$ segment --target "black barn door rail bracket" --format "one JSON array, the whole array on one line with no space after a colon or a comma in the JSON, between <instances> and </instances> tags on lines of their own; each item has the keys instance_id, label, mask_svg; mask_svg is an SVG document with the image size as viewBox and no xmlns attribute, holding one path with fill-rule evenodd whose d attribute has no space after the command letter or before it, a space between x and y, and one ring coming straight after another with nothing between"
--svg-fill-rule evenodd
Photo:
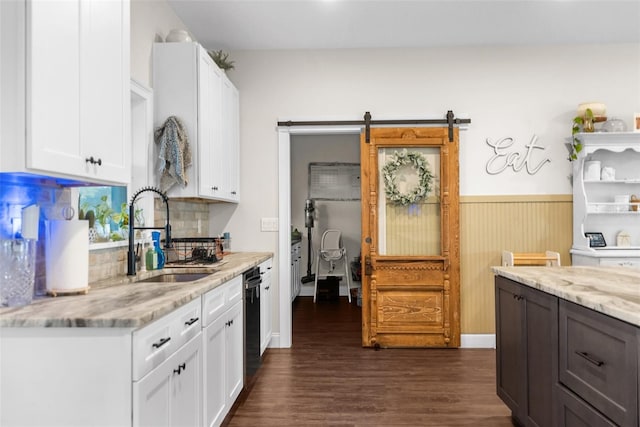
<instances>
[{"instance_id":1,"label":"black barn door rail bracket","mask_svg":"<svg viewBox=\"0 0 640 427\"><path fill-rule=\"evenodd\" d=\"M398 120L372 120L370 111L365 112L363 120L339 121L279 121L277 126L285 126L289 127L294 126L351 125L364 125L365 129L365 139L368 144L370 141L370 127L377 125L447 125L449 141L453 142L453 129L454 125L467 124L471 123L471 119L465 119L455 118L454 114L452 110L448 110L445 119L420 119Z\"/></svg>"}]
</instances>

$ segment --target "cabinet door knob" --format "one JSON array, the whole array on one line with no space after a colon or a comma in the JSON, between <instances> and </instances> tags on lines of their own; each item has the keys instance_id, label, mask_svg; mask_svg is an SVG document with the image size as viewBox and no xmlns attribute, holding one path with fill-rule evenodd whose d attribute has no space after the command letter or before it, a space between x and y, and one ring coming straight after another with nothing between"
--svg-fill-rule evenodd
<instances>
[{"instance_id":1,"label":"cabinet door knob","mask_svg":"<svg viewBox=\"0 0 640 427\"><path fill-rule=\"evenodd\" d=\"M236 195L236 191L231 191L232 196L233 195Z\"/></svg>"},{"instance_id":2,"label":"cabinet door knob","mask_svg":"<svg viewBox=\"0 0 640 427\"><path fill-rule=\"evenodd\" d=\"M99 167L102 163L102 162L100 158L99 158L96 160L93 156L89 156L91 157L85 159L85 162L88 163L93 164L97 164Z\"/></svg>"},{"instance_id":3,"label":"cabinet door knob","mask_svg":"<svg viewBox=\"0 0 640 427\"><path fill-rule=\"evenodd\" d=\"M217 188L219 187L215 186L211 188L213 189L212 190L216 191L219 189Z\"/></svg>"}]
</instances>

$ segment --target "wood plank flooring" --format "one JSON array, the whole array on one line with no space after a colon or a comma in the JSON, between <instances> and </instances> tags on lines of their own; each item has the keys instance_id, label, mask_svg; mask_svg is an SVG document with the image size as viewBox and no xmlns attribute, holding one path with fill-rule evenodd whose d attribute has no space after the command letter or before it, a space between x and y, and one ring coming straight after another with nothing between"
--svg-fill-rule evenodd
<instances>
[{"instance_id":1,"label":"wood plank flooring","mask_svg":"<svg viewBox=\"0 0 640 427\"><path fill-rule=\"evenodd\" d=\"M267 349L262 366L251 382L249 391L241 396L224 424L232 427L241 426L454 426L512 427L510 412L495 394L495 351L484 349L388 349L376 350L362 348L360 339L361 309L343 297L336 301L324 301L314 305L311 297L298 297L293 305L293 345L291 349Z\"/></svg>"}]
</instances>

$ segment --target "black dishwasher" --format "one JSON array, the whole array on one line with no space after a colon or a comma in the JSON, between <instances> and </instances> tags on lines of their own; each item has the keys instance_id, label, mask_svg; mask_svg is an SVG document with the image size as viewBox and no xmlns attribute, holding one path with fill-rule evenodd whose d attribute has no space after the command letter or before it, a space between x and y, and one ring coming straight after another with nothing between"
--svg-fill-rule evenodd
<instances>
[{"instance_id":1,"label":"black dishwasher","mask_svg":"<svg viewBox=\"0 0 640 427\"><path fill-rule=\"evenodd\" d=\"M245 358L245 387L251 378L257 371L261 364L260 345L260 289L261 279L259 267L255 267L243 273L243 279L245 291L244 296L244 305L245 327L244 336Z\"/></svg>"}]
</instances>

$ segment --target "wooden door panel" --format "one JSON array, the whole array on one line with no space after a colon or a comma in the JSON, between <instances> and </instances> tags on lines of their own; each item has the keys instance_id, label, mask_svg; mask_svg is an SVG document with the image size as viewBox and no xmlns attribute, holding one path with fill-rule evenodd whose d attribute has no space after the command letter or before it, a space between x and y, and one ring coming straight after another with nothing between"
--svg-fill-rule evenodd
<instances>
[{"instance_id":1,"label":"wooden door panel","mask_svg":"<svg viewBox=\"0 0 640 427\"><path fill-rule=\"evenodd\" d=\"M443 290L432 290L427 288L411 287L392 287L377 287L377 332L419 332L427 328L437 328L441 333L443 328Z\"/></svg>"}]
</instances>

